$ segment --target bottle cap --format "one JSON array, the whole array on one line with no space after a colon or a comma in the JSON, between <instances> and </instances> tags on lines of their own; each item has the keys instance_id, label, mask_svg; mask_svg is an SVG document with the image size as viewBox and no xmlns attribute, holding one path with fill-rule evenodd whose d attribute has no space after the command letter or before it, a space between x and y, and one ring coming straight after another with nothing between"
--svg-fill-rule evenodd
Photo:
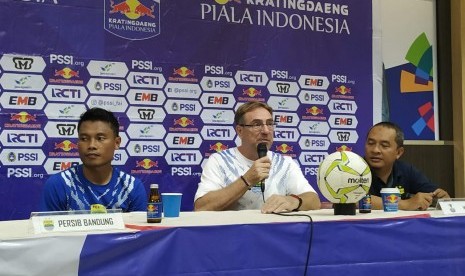
<instances>
[{"instance_id":1,"label":"bottle cap","mask_svg":"<svg viewBox=\"0 0 465 276\"><path fill-rule=\"evenodd\" d=\"M150 188L152 189L153 188L158 188L158 184L150 184Z\"/></svg>"}]
</instances>

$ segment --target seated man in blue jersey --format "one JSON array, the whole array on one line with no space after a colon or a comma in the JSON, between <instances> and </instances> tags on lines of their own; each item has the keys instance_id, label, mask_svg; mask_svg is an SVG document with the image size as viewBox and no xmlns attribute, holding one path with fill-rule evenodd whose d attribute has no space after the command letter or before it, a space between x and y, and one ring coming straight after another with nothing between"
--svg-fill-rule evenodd
<instances>
[{"instance_id":1,"label":"seated man in blue jersey","mask_svg":"<svg viewBox=\"0 0 465 276\"><path fill-rule=\"evenodd\" d=\"M221 151L210 156L204 167L199 185L194 199L195 211L212 210L216 211L225 210L260 209L262 213L269 213L316 209L320 209L320 201L318 195L306 179L297 163L289 157L267 150L271 148L275 124L272 115L272 108L265 103L257 102L249 102L239 106L234 119L236 132L241 140L240 146ZM259 143L266 143L266 156L260 158L256 148ZM264 183L264 194L262 194L261 183L262 179Z\"/></svg>"},{"instance_id":2,"label":"seated man in blue jersey","mask_svg":"<svg viewBox=\"0 0 465 276\"><path fill-rule=\"evenodd\" d=\"M45 184L40 205L40 211L47 211L90 210L92 206L102 206L108 209L121 209L125 212L134 211L145 211L147 200L146 192L143 183L138 179L126 173L111 165L115 150L119 148L121 141L119 134L119 124L112 112L99 108L92 108L81 115L78 125L78 150L82 164L73 167L49 177Z\"/></svg>"},{"instance_id":3,"label":"seated man in blue jersey","mask_svg":"<svg viewBox=\"0 0 465 276\"><path fill-rule=\"evenodd\" d=\"M448 193L433 183L423 174L413 166L402 161L398 160L404 152L404 135L402 130L396 124L389 122L382 122L373 126L370 130L367 136L365 146L365 159L370 166L372 174L372 184L370 189L372 205L372 209L382 209L383 207L380 192L382 188L398 187L401 193L401 199L399 202L399 209L406 210L425 210L430 206L434 199L443 198L449 198Z\"/></svg>"}]
</instances>

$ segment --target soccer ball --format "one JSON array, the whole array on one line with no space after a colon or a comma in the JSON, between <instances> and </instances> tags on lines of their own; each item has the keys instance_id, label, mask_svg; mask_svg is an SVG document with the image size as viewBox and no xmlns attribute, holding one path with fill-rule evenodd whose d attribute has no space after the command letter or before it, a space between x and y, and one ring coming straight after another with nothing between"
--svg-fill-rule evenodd
<instances>
[{"instance_id":1,"label":"soccer ball","mask_svg":"<svg viewBox=\"0 0 465 276\"><path fill-rule=\"evenodd\" d=\"M369 166L363 158L353 152L347 151L342 151L338 152L335 152L329 155L320 163L318 173L318 186L323 196L333 203L356 203L368 193L371 185L372 176Z\"/></svg>"}]
</instances>

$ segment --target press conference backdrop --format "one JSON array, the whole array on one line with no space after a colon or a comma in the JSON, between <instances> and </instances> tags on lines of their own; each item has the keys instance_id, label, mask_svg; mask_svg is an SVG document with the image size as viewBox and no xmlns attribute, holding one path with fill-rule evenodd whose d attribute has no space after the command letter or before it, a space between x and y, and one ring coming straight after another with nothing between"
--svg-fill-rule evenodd
<instances>
[{"instance_id":1,"label":"press conference backdrop","mask_svg":"<svg viewBox=\"0 0 465 276\"><path fill-rule=\"evenodd\" d=\"M183 192L182 210L193 210L193 200L204 162L211 154L240 144L233 126L234 111L241 104L248 101L268 102L274 109L274 119L278 125L271 150L294 157L315 189L317 166L327 154L345 148L362 154L364 135L373 122L372 2L364 0L295 1L209 0L184 1L180 0L79 0L48 0L26 1L0 0L0 95L1 115L0 184L1 220L27 218L32 210L36 210L44 182L48 176L80 163L77 150L77 122L81 113L92 107L101 107L115 112L121 124L122 147L116 152L113 164L142 179L148 189L149 183L159 183L161 191Z\"/></svg>"}]
</instances>

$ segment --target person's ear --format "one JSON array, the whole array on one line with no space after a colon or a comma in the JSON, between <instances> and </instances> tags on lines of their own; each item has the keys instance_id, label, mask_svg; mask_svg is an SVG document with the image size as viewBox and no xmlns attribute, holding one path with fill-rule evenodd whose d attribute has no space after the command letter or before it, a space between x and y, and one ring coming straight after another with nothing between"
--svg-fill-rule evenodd
<instances>
[{"instance_id":1,"label":"person's ear","mask_svg":"<svg viewBox=\"0 0 465 276\"><path fill-rule=\"evenodd\" d=\"M118 150L120 146L121 142L121 137L119 136L115 138L115 150Z\"/></svg>"},{"instance_id":2,"label":"person's ear","mask_svg":"<svg viewBox=\"0 0 465 276\"><path fill-rule=\"evenodd\" d=\"M237 134L240 139L242 137L243 127L239 125L236 125L235 128Z\"/></svg>"},{"instance_id":3,"label":"person's ear","mask_svg":"<svg viewBox=\"0 0 465 276\"><path fill-rule=\"evenodd\" d=\"M404 147L398 147L397 150L397 154L396 159L398 159L403 155L404 151Z\"/></svg>"}]
</instances>

